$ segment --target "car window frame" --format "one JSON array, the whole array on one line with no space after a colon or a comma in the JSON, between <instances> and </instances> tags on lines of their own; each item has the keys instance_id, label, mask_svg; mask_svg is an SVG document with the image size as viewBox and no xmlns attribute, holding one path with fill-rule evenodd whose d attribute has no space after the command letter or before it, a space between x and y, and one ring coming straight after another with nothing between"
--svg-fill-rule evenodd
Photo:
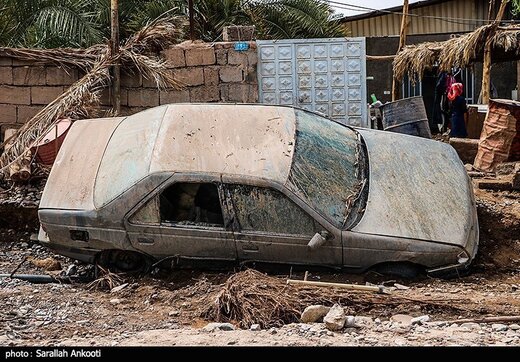
<instances>
[{"instance_id":1,"label":"car window frame","mask_svg":"<svg viewBox=\"0 0 520 362\"><path fill-rule=\"evenodd\" d=\"M132 207L130 211L125 215L124 222L134 227L151 227L174 228L196 230L233 231L228 220L227 210L223 207L221 190L222 186L219 178L217 178L213 175L189 174L184 174L186 175L176 173L144 197ZM131 220L145 205L153 199L159 197L167 189L171 186L179 183L209 183L214 184L217 188L224 224L221 226L185 225L177 223L167 223L163 222L155 223L140 223Z\"/></svg>"}]
</instances>

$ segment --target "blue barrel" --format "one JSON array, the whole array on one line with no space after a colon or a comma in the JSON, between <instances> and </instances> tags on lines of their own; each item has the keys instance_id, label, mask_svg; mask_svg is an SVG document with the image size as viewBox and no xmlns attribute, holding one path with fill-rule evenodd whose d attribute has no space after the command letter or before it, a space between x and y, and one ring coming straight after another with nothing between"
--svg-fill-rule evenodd
<instances>
[{"instance_id":1,"label":"blue barrel","mask_svg":"<svg viewBox=\"0 0 520 362\"><path fill-rule=\"evenodd\" d=\"M421 96L406 98L385 104L380 108L382 112L382 119L383 129L387 131L406 134L431 139L431 134L426 111L423 100Z\"/></svg>"}]
</instances>

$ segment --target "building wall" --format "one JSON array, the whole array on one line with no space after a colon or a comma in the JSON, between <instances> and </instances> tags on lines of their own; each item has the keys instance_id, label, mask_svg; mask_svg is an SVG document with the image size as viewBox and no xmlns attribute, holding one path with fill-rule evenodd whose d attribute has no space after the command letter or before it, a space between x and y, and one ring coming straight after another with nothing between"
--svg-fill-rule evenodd
<instances>
[{"instance_id":1,"label":"building wall","mask_svg":"<svg viewBox=\"0 0 520 362\"><path fill-rule=\"evenodd\" d=\"M251 42L249 50L238 52L233 49L233 43L183 43L162 52L161 56L169 61L174 75L185 84L185 88L178 90L170 89L158 90L154 82L137 74L131 74L123 72L121 82L121 95L122 113L126 115L135 113L144 109L162 104L185 102L242 102L255 103L258 99L256 68L257 62L256 43ZM39 65L29 61L0 57L0 128L1 138L6 128L17 128L34 116L46 105L52 101L83 75L76 69L67 69L51 65ZM110 107L110 93L108 89L101 95L101 106Z\"/></svg>"},{"instance_id":2,"label":"building wall","mask_svg":"<svg viewBox=\"0 0 520 362\"><path fill-rule=\"evenodd\" d=\"M485 0L452 0L450 1L444 1L425 6L410 9L410 22L408 30L408 34L413 35L425 34L469 32L484 24L481 20L487 19L489 1ZM379 36L392 36L399 35L401 23L401 15L397 14L387 14L381 15L373 16L362 19L348 21L348 17L343 23L347 30L350 31L350 36L374 37ZM509 9L506 12L506 18L510 18ZM444 18L445 20L435 19L437 18ZM395 10L399 13L403 10Z\"/></svg>"}]
</instances>

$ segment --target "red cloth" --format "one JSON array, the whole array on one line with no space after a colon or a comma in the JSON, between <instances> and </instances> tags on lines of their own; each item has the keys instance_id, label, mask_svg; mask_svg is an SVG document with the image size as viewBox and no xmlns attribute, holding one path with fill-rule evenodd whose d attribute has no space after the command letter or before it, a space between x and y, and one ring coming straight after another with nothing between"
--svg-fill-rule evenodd
<instances>
[{"instance_id":1,"label":"red cloth","mask_svg":"<svg viewBox=\"0 0 520 362\"><path fill-rule=\"evenodd\" d=\"M450 101L454 101L458 96L462 95L463 91L463 84L461 83L453 83L448 93L448 98Z\"/></svg>"}]
</instances>

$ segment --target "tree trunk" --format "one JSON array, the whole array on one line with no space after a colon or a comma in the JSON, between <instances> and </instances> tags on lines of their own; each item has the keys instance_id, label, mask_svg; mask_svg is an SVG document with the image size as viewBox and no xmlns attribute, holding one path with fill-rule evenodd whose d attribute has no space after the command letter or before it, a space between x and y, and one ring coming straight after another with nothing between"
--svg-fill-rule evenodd
<instances>
[{"instance_id":1,"label":"tree trunk","mask_svg":"<svg viewBox=\"0 0 520 362\"><path fill-rule=\"evenodd\" d=\"M118 0L111 0L111 47L112 57L117 60L112 69L113 73L112 96L112 103L115 115L119 115L121 111L121 98L120 94L121 74L119 59L116 57L119 52L119 33L118 4Z\"/></svg>"}]
</instances>

